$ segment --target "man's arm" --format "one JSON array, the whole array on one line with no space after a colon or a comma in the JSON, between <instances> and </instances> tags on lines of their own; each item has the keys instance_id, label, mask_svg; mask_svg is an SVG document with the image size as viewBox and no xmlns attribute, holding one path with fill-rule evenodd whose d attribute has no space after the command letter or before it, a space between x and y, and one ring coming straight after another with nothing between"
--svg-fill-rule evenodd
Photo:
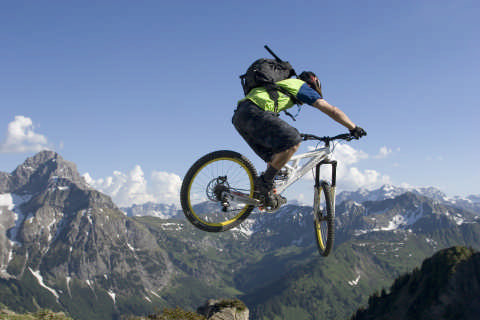
<instances>
[{"instance_id":1,"label":"man's arm","mask_svg":"<svg viewBox=\"0 0 480 320\"><path fill-rule=\"evenodd\" d=\"M318 109L326 114L334 120L339 123L346 127L349 130L353 130L356 126L348 117L345 113L338 108L328 103L326 100L322 99L318 99L311 105L314 107Z\"/></svg>"}]
</instances>

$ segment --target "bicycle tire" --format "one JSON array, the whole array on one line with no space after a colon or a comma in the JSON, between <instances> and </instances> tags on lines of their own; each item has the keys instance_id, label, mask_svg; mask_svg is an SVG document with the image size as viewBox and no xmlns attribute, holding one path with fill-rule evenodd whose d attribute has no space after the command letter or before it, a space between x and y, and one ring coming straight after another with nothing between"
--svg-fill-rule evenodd
<instances>
[{"instance_id":1,"label":"bicycle tire","mask_svg":"<svg viewBox=\"0 0 480 320\"><path fill-rule=\"evenodd\" d=\"M333 247L335 232L335 211L333 198L334 196L331 185L325 181L321 181L321 188L315 192L319 194L314 197L314 226L317 245L320 254L325 257L329 255ZM324 208L321 207L324 202Z\"/></svg>"},{"instance_id":2,"label":"bicycle tire","mask_svg":"<svg viewBox=\"0 0 480 320\"><path fill-rule=\"evenodd\" d=\"M256 169L248 159L239 153L227 150L222 150L210 153L204 156L195 162L188 171L183 181L181 189L180 198L183 211L187 219L196 227L204 231L213 232L222 232L228 230L237 226L247 218L253 210L254 205L240 204L225 211L219 199L215 198L218 193L215 193L218 188L230 188L241 191L253 199L255 188L255 182L257 175ZM220 178L223 182L218 182Z\"/></svg>"}]
</instances>

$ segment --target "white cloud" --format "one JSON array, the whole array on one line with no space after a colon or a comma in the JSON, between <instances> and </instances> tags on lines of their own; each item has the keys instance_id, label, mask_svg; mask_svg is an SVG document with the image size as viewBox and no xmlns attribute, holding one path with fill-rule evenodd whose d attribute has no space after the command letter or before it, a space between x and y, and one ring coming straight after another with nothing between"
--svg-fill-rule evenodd
<instances>
[{"instance_id":1,"label":"white cloud","mask_svg":"<svg viewBox=\"0 0 480 320\"><path fill-rule=\"evenodd\" d=\"M165 203L179 203L179 197L182 180L179 176L173 173L153 171L152 175L151 184L150 190L155 197L161 197Z\"/></svg>"},{"instance_id":2,"label":"white cloud","mask_svg":"<svg viewBox=\"0 0 480 320\"><path fill-rule=\"evenodd\" d=\"M414 188L414 186L412 186L412 185L405 182L404 182L400 184L400 187L408 189Z\"/></svg>"},{"instance_id":3,"label":"white cloud","mask_svg":"<svg viewBox=\"0 0 480 320\"><path fill-rule=\"evenodd\" d=\"M385 146L383 147L381 147L378 154L375 157L375 158L380 159L385 158L394 151L391 150L393 149L390 149Z\"/></svg>"},{"instance_id":4,"label":"white cloud","mask_svg":"<svg viewBox=\"0 0 480 320\"><path fill-rule=\"evenodd\" d=\"M42 150L49 149L47 138L43 135L34 132L33 122L30 118L19 115L20 116L15 116L14 120L8 124L8 127L6 137L0 144L0 153L16 153L37 152Z\"/></svg>"},{"instance_id":5,"label":"white cloud","mask_svg":"<svg viewBox=\"0 0 480 320\"><path fill-rule=\"evenodd\" d=\"M385 184L392 184L389 176L381 174L381 173L375 170L371 170L367 169L362 171L355 167L346 167L342 168L340 165L338 172L337 183L341 189L351 190L355 190L359 188L365 188L370 189L377 188Z\"/></svg>"},{"instance_id":6,"label":"white cloud","mask_svg":"<svg viewBox=\"0 0 480 320\"><path fill-rule=\"evenodd\" d=\"M360 150L358 150L347 144L339 144L335 147L334 158L338 161L337 172L337 185L339 189L346 190L354 190L360 188L366 188L368 189L377 188L384 184L390 184L391 182L390 177L372 169L361 170L354 165L361 161L371 158L368 154ZM322 178L329 180L331 179L331 173L330 169L322 169ZM380 154L388 155L391 151L385 147L380 149ZM312 175L306 175L306 179L312 180Z\"/></svg>"},{"instance_id":7,"label":"white cloud","mask_svg":"<svg viewBox=\"0 0 480 320\"><path fill-rule=\"evenodd\" d=\"M337 176L337 184L340 189L376 188L386 183L390 183L390 178L373 169L368 169L362 170L352 165L354 165L362 160L370 158L368 154L362 151L355 149L349 145L343 144L338 144L334 152L335 157L338 161ZM390 150L385 147L380 149L380 154L388 154Z\"/></svg>"},{"instance_id":8,"label":"white cloud","mask_svg":"<svg viewBox=\"0 0 480 320\"><path fill-rule=\"evenodd\" d=\"M114 171L112 176L95 180L87 173L83 175L88 184L94 188L111 196L114 202L119 206L129 206L133 204L142 204L148 202L171 204L179 205L179 194L182 181L180 177L173 173L155 171L152 173L149 182L145 177L144 173L140 166L136 165L130 172L126 174L118 171Z\"/></svg>"},{"instance_id":9,"label":"white cloud","mask_svg":"<svg viewBox=\"0 0 480 320\"><path fill-rule=\"evenodd\" d=\"M359 162L361 160L370 158L368 154L360 150L355 149L349 145L345 144L337 144L335 147L334 152L335 158L345 164L351 164ZM315 147L308 147L308 150L311 151L315 150Z\"/></svg>"},{"instance_id":10,"label":"white cloud","mask_svg":"<svg viewBox=\"0 0 480 320\"><path fill-rule=\"evenodd\" d=\"M335 157L337 160L345 165L350 165L359 162L360 160L367 159L369 158L368 154L360 150L355 149L349 145L345 144L338 144L335 148L334 153Z\"/></svg>"}]
</instances>

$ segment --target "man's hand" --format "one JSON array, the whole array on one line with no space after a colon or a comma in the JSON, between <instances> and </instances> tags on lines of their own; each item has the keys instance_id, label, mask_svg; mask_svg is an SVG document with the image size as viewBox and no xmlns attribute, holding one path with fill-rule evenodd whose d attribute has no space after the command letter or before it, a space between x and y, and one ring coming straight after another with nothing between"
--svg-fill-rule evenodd
<instances>
[{"instance_id":1,"label":"man's hand","mask_svg":"<svg viewBox=\"0 0 480 320\"><path fill-rule=\"evenodd\" d=\"M356 138L357 139L362 138L360 137L365 136L367 135L366 131L362 128L357 126L355 128L350 130L350 134Z\"/></svg>"}]
</instances>

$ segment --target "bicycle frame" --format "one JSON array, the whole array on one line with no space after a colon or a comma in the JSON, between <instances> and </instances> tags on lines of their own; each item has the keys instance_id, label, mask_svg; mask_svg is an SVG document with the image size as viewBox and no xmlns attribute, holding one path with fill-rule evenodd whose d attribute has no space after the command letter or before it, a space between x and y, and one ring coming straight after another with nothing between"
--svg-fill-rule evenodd
<instances>
[{"instance_id":1,"label":"bicycle frame","mask_svg":"<svg viewBox=\"0 0 480 320\"><path fill-rule=\"evenodd\" d=\"M315 187L320 186L320 166L326 164L332 164L332 187L335 187L336 181L336 171L337 161L332 158L332 148L329 146L325 146L315 150L298 155L294 155L282 170L286 170L287 174L286 180L276 180L276 187L277 193L281 193L287 189L291 185L297 181L314 168L316 168L315 175ZM307 162L300 166L300 160L310 158Z\"/></svg>"}]
</instances>

